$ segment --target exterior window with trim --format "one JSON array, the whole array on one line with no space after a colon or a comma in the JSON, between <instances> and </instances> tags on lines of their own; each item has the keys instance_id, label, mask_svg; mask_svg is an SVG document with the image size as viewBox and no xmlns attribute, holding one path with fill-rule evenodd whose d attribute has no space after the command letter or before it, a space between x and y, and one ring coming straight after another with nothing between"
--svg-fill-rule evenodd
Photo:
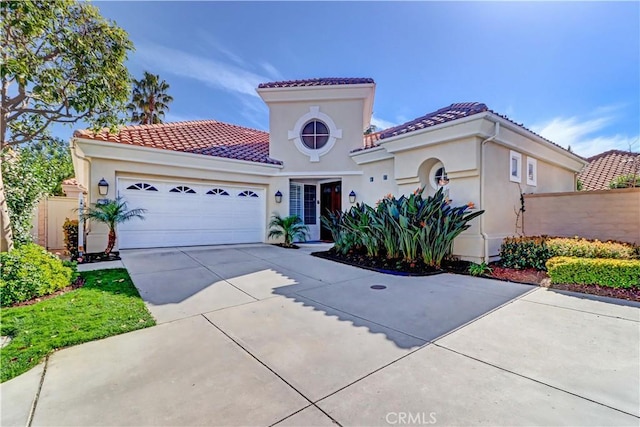
<instances>
[{"instance_id":1,"label":"exterior window with trim","mask_svg":"<svg viewBox=\"0 0 640 427\"><path fill-rule=\"evenodd\" d=\"M191 188L187 186L178 186L173 188L168 192L176 193L187 194L196 194L196 191Z\"/></svg>"},{"instance_id":2,"label":"exterior window with trim","mask_svg":"<svg viewBox=\"0 0 640 427\"><path fill-rule=\"evenodd\" d=\"M527 185L536 186L537 184L537 160L533 158L527 157Z\"/></svg>"},{"instance_id":3,"label":"exterior window with trim","mask_svg":"<svg viewBox=\"0 0 640 427\"><path fill-rule=\"evenodd\" d=\"M519 183L522 182L522 158L521 154L510 150L510 154L509 173L510 181Z\"/></svg>"},{"instance_id":4,"label":"exterior window with trim","mask_svg":"<svg viewBox=\"0 0 640 427\"><path fill-rule=\"evenodd\" d=\"M251 197L255 198L259 197L255 192L248 190L246 190L241 192L237 195L240 197Z\"/></svg>"},{"instance_id":5,"label":"exterior window with trim","mask_svg":"<svg viewBox=\"0 0 640 427\"><path fill-rule=\"evenodd\" d=\"M325 123L318 120L312 120L304 126L301 132L301 139L304 145L310 149L316 150L325 146L329 139L329 130Z\"/></svg>"},{"instance_id":6,"label":"exterior window with trim","mask_svg":"<svg viewBox=\"0 0 640 427\"><path fill-rule=\"evenodd\" d=\"M152 191L158 191L155 187L147 183L138 183L130 185L126 188L129 190L133 190Z\"/></svg>"},{"instance_id":7,"label":"exterior window with trim","mask_svg":"<svg viewBox=\"0 0 640 427\"><path fill-rule=\"evenodd\" d=\"M208 195L212 195L229 196L229 193L223 189L219 188L214 188L205 193Z\"/></svg>"}]
</instances>

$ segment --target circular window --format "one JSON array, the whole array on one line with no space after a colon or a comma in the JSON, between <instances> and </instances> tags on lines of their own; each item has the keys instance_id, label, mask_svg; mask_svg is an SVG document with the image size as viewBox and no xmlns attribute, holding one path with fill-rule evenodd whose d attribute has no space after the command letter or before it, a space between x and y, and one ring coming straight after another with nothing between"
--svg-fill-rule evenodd
<instances>
[{"instance_id":1,"label":"circular window","mask_svg":"<svg viewBox=\"0 0 640 427\"><path fill-rule=\"evenodd\" d=\"M302 142L307 148L315 150L324 147L327 143L329 139L329 130L326 124L318 120L313 120L306 123L301 132L301 138Z\"/></svg>"}]
</instances>

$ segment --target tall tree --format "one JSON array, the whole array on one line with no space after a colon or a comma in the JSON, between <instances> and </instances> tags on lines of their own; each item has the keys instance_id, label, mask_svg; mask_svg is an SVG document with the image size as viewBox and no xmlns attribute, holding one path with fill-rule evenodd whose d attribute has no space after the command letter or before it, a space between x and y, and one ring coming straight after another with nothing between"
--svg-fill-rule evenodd
<instances>
[{"instance_id":1,"label":"tall tree","mask_svg":"<svg viewBox=\"0 0 640 427\"><path fill-rule=\"evenodd\" d=\"M26 143L19 147L8 148L1 154L2 160L2 172L8 209L11 220L12 235L15 242L20 243L25 243L31 240L31 231L33 213L40 199L45 196L52 194L61 194L61 184L63 180L73 175L73 168L68 143L59 139L54 139L50 141L42 141Z\"/></svg>"},{"instance_id":2,"label":"tall tree","mask_svg":"<svg viewBox=\"0 0 640 427\"><path fill-rule=\"evenodd\" d=\"M129 74L124 64L128 53L133 47L126 32L100 15L98 9L86 3L72 0L31 0L9 1L2 0L0 8L2 19L0 37L2 45L0 77L2 81L1 94L0 151L4 152L8 147L48 139L50 126L55 123L73 124L82 119L94 128L108 127L114 129L120 122L119 113L123 111L130 93ZM0 251L11 250L13 243L9 214L0 172Z\"/></svg>"},{"instance_id":3,"label":"tall tree","mask_svg":"<svg viewBox=\"0 0 640 427\"><path fill-rule=\"evenodd\" d=\"M173 97L167 94L170 85L164 80L160 80L160 75L155 75L145 71L142 79L138 80L133 79L133 88L132 99L127 108L131 114L130 122L137 124L154 124L163 123L165 112L169 110L169 103L173 102Z\"/></svg>"}]
</instances>

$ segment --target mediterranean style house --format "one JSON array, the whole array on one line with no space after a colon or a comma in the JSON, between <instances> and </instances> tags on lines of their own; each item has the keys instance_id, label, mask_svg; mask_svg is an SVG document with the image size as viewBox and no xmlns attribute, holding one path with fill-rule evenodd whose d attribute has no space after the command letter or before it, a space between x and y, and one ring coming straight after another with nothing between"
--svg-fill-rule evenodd
<instances>
[{"instance_id":1,"label":"mediterranean style house","mask_svg":"<svg viewBox=\"0 0 640 427\"><path fill-rule=\"evenodd\" d=\"M118 133L76 131L71 144L77 181L87 189L87 202L94 203L103 198L124 197L131 208L147 208L146 220L129 222L119 226L119 249L267 242L267 224L272 213L299 215L311 231L310 240L330 239L322 228L320 218L327 210L345 210L357 202L374 203L389 193L399 196L423 187L431 194L444 184L454 205L472 204L486 213L474 220L472 227L455 240L454 254L476 262L497 256L502 238L514 234L521 193L565 192L575 190L577 173L587 164L583 159L479 103L459 103L450 105L401 125L364 136L364 130L370 128L376 83L370 78L326 78L263 83L256 90L269 108L269 133L211 120L123 127ZM102 251L106 243L106 230L95 224L86 243L88 252Z\"/></svg>"}]
</instances>

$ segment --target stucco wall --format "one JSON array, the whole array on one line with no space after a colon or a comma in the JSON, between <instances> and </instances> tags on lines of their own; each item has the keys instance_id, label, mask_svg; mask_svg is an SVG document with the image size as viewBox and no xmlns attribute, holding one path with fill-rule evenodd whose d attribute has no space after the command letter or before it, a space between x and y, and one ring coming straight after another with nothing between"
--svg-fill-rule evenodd
<instances>
[{"instance_id":1,"label":"stucco wall","mask_svg":"<svg viewBox=\"0 0 640 427\"><path fill-rule=\"evenodd\" d=\"M485 210L484 219L485 229L488 239L489 256L497 256L503 238L521 233L520 222L516 227L516 213L520 208L520 192L525 193L569 192L573 190L575 173L558 165L552 164L538 157L532 156L512 148L495 143L488 143L484 148L485 163L484 186L484 206L480 207ZM522 155L522 178L520 183L512 182L510 178L510 154L512 150L518 152ZM537 185L528 185L525 173L528 156L537 159Z\"/></svg>"},{"instance_id":2,"label":"stucco wall","mask_svg":"<svg viewBox=\"0 0 640 427\"><path fill-rule=\"evenodd\" d=\"M352 150L362 147L363 135L362 121L363 107L364 101L356 100L322 101L313 101L270 104L270 156L284 162L283 173L300 171L315 172L338 171L350 171L358 168L348 155ZM320 112L329 116L335 124L336 128L342 131L342 137L337 139L332 149L320 157L318 162L311 162L309 156L299 151L293 141L288 138L289 132L294 130L296 123L301 117L310 112L311 106L318 106Z\"/></svg>"},{"instance_id":3,"label":"stucco wall","mask_svg":"<svg viewBox=\"0 0 640 427\"><path fill-rule=\"evenodd\" d=\"M525 231L526 235L578 236L588 238L603 240L617 240L640 244L640 187L630 189L604 190L597 191L525 195L525 201L526 211L524 217Z\"/></svg>"}]
</instances>

